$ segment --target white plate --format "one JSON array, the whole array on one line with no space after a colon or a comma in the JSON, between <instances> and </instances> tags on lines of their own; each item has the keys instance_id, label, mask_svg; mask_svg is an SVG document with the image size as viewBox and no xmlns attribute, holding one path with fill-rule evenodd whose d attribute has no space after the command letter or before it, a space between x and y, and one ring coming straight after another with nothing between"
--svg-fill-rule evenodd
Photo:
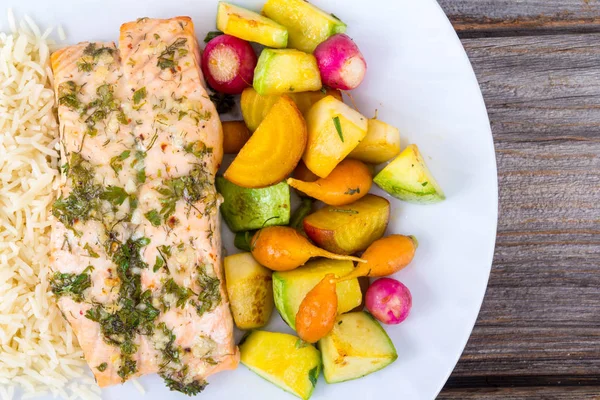
<instances>
[{"instance_id":1,"label":"white plate","mask_svg":"<svg viewBox=\"0 0 600 400\"><path fill-rule=\"evenodd\" d=\"M358 107L369 117L378 109L380 119L398 126L404 141L418 144L432 172L446 192L447 200L437 205L418 206L394 201L389 232L417 235L420 245L413 263L395 276L412 289L413 309L409 318L400 325L386 328L398 350L399 358L394 364L365 378L329 386L320 378L313 399L382 399L384 395L410 400L435 398L458 360L476 319L486 287L493 255L497 218L497 180L494 148L485 106L475 77L466 55L448 20L434 0L344 0L315 0L314 3L335 14L348 24L348 33L359 45L369 66L366 80L354 94ZM41 24L62 23L70 42L90 40L117 40L120 24L143 16L160 17L187 15L192 17L201 40L207 32L215 29L216 0L94 0L80 1L58 0L3 0L1 4L11 6L19 16L26 12ZM240 366L236 371L222 373L209 378L210 386L199 396L223 399L267 399L292 397ZM183 395L169 392L157 376L140 379L147 390L146 400L183 399ZM103 391L103 398L113 400L141 398L130 383ZM262 1L252 0L235 2L258 9ZM268 328L287 330L278 317Z\"/></svg>"}]
</instances>

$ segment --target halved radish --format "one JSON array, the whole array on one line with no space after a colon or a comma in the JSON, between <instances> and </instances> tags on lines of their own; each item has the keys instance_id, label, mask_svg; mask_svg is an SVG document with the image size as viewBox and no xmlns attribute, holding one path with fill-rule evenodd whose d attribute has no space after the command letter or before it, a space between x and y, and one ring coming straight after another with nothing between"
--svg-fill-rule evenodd
<instances>
[{"instance_id":1,"label":"halved radish","mask_svg":"<svg viewBox=\"0 0 600 400\"><path fill-rule=\"evenodd\" d=\"M228 35L221 35L210 40L205 48L201 61L201 65L203 73L210 86L214 89L219 92L230 94L238 94L242 92L244 88L252 85L257 58L251 45L247 42L241 39Z\"/></svg>"}]
</instances>

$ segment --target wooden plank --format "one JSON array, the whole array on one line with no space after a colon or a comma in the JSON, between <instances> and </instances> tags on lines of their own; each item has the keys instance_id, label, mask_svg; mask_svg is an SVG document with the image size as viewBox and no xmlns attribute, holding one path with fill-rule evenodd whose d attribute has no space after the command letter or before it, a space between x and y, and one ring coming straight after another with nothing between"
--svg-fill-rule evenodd
<instances>
[{"instance_id":1,"label":"wooden plank","mask_svg":"<svg viewBox=\"0 0 600 400\"><path fill-rule=\"evenodd\" d=\"M455 388L463 384L475 385L473 379L513 385L522 375L534 380L541 376L552 377L568 376L589 377L589 384L600 385L600 242L600 70L598 66L600 34L473 39L462 40L481 85L491 122L498 160L500 211L496 252L487 294L474 332L441 398L455 399L568 398L585 399L600 392L600 388L582 390L579 397L560 397L566 390L544 397L533 389L478 391L470 392Z\"/></svg>"},{"instance_id":2,"label":"wooden plank","mask_svg":"<svg viewBox=\"0 0 600 400\"><path fill-rule=\"evenodd\" d=\"M520 388L498 388L476 389L453 389L443 393L438 396L437 400L453 400L457 399L464 400L496 400L500 399L505 400L541 400L596 400L600 399L598 387L590 386L592 387L542 387Z\"/></svg>"},{"instance_id":3,"label":"wooden plank","mask_svg":"<svg viewBox=\"0 0 600 400\"><path fill-rule=\"evenodd\" d=\"M567 33L600 32L600 1L596 0L525 0L521 1L509 0L437 0L446 13L461 37L504 36L524 35L548 33L557 31Z\"/></svg>"}]
</instances>

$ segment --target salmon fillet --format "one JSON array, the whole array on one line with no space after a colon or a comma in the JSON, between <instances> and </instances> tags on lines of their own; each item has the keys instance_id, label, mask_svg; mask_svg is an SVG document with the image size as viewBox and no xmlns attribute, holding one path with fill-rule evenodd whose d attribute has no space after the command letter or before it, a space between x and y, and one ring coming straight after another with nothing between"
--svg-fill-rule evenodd
<instances>
[{"instance_id":1,"label":"salmon fillet","mask_svg":"<svg viewBox=\"0 0 600 400\"><path fill-rule=\"evenodd\" d=\"M60 50L52 55L64 163L62 167L66 181L54 206L51 265L54 272L51 285L63 314L74 329L87 361L101 387L117 384L141 375L159 373L171 389L194 395L204 388L206 377L219 371L238 367L239 355L233 339L233 323L224 287L218 212L220 201L213 180L222 160L222 131L218 115L206 92L199 66L200 55L191 20L185 16L166 20L144 18L122 25L118 48L112 43L83 43Z\"/></svg>"}]
</instances>

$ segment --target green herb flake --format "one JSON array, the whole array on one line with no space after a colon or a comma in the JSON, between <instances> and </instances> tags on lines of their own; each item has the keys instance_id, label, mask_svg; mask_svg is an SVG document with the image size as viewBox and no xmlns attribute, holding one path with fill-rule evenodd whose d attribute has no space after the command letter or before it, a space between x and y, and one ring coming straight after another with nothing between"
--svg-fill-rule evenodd
<instances>
[{"instance_id":1,"label":"green herb flake","mask_svg":"<svg viewBox=\"0 0 600 400\"><path fill-rule=\"evenodd\" d=\"M202 291L197 295L198 302L194 304L198 315L201 316L206 312L212 311L221 301L220 286L220 280L216 277L208 276L206 264L198 267L198 276L197 281Z\"/></svg>"},{"instance_id":2,"label":"green herb flake","mask_svg":"<svg viewBox=\"0 0 600 400\"><path fill-rule=\"evenodd\" d=\"M348 190L343 194L349 195L360 194L360 188L358 187L356 188L348 188Z\"/></svg>"},{"instance_id":3,"label":"green herb flake","mask_svg":"<svg viewBox=\"0 0 600 400\"><path fill-rule=\"evenodd\" d=\"M428 184L427 180L425 183L424 181L421 185L424 187L428 185Z\"/></svg>"},{"instance_id":4,"label":"green herb flake","mask_svg":"<svg viewBox=\"0 0 600 400\"><path fill-rule=\"evenodd\" d=\"M335 116L333 119L333 121L335 128L342 143L344 142L344 139L341 124L339 116Z\"/></svg>"},{"instance_id":5,"label":"green herb flake","mask_svg":"<svg viewBox=\"0 0 600 400\"><path fill-rule=\"evenodd\" d=\"M204 174L200 168L194 168L189 175L170 179L163 181L162 186L155 190L163 196L160 199L162 207L160 213L165 220L175 213L177 201L184 199L188 205L189 209L194 208L194 204L205 197L205 190L209 184L206 179Z\"/></svg>"},{"instance_id":6,"label":"green herb flake","mask_svg":"<svg viewBox=\"0 0 600 400\"><path fill-rule=\"evenodd\" d=\"M193 294L193 293L190 289L179 286L172 278L165 282L164 287L165 292L169 294L173 294L177 298L176 305L179 308L183 308L187 302Z\"/></svg>"},{"instance_id":7,"label":"green herb flake","mask_svg":"<svg viewBox=\"0 0 600 400\"><path fill-rule=\"evenodd\" d=\"M144 214L146 218L152 225L156 227L160 226L162 222L161 217L158 211L154 209Z\"/></svg>"},{"instance_id":8,"label":"green herb flake","mask_svg":"<svg viewBox=\"0 0 600 400\"><path fill-rule=\"evenodd\" d=\"M50 288L55 295L59 297L67 295L71 297L75 302L80 302L84 300L83 292L87 289L91 287L91 278L89 273L94 268L88 267L81 274L65 273L56 272L50 279Z\"/></svg>"},{"instance_id":9,"label":"green herb flake","mask_svg":"<svg viewBox=\"0 0 600 400\"><path fill-rule=\"evenodd\" d=\"M140 102L146 98L147 94L146 87L142 87L134 92L133 95L133 101L135 105L139 104Z\"/></svg>"},{"instance_id":10,"label":"green herb flake","mask_svg":"<svg viewBox=\"0 0 600 400\"><path fill-rule=\"evenodd\" d=\"M104 362L102 363L96 367L97 370L101 372L103 372L107 369L108 365L106 362Z\"/></svg>"},{"instance_id":11,"label":"green herb flake","mask_svg":"<svg viewBox=\"0 0 600 400\"><path fill-rule=\"evenodd\" d=\"M188 396L196 396L204 390L208 384L205 380L195 380L190 383L183 383L182 381L173 379L173 378L163 376L166 386L172 391L177 391Z\"/></svg>"},{"instance_id":12,"label":"green herb flake","mask_svg":"<svg viewBox=\"0 0 600 400\"><path fill-rule=\"evenodd\" d=\"M77 111L81 109L82 105L80 101L78 100L77 95L80 89L73 81L66 81L68 82L61 83L58 87L58 101L59 105L65 106L72 110Z\"/></svg>"},{"instance_id":13,"label":"green herb flake","mask_svg":"<svg viewBox=\"0 0 600 400\"><path fill-rule=\"evenodd\" d=\"M68 197L64 198L62 196L53 203L52 214L64 224L68 229L73 229L75 223L82 221L84 222L90 219L96 219L99 213L101 207L100 198L103 192L103 187L94 182L95 171L83 157L77 153L72 153L69 165L69 177L72 183L72 190Z\"/></svg>"},{"instance_id":14,"label":"green herb flake","mask_svg":"<svg viewBox=\"0 0 600 400\"><path fill-rule=\"evenodd\" d=\"M204 39L204 42L207 43L216 37L217 37L224 34L223 32L219 31L212 31L208 32Z\"/></svg>"},{"instance_id":15,"label":"green herb flake","mask_svg":"<svg viewBox=\"0 0 600 400\"><path fill-rule=\"evenodd\" d=\"M125 150L117 156L112 157L109 164L116 174L120 174L119 173L123 168L123 161L127 159L130 155L130 150Z\"/></svg>"},{"instance_id":16,"label":"green herb flake","mask_svg":"<svg viewBox=\"0 0 600 400\"><path fill-rule=\"evenodd\" d=\"M170 69L174 74L176 71L176 63L175 59L176 53L180 56L187 54L187 50L182 48L184 47L187 41L187 38L179 38L166 48L158 57L157 66L163 70Z\"/></svg>"},{"instance_id":17,"label":"green herb flake","mask_svg":"<svg viewBox=\"0 0 600 400\"><path fill-rule=\"evenodd\" d=\"M129 197L127 193L123 188L115 186L109 185L106 189L103 194L99 197L103 200L109 201L113 206L119 206L123 204L125 200Z\"/></svg>"},{"instance_id":18,"label":"green herb flake","mask_svg":"<svg viewBox=\"0 0 600 400\"><path fill-rule=\"evenodd\" d=\"M213 153L213 149L211 147L207 147L202 141L198 141L194 142L187 143L184 147L184 151L189 154L192 154L197 157L200 158L204 157L205 155L209 155Z\"/></svg>"},{"instance_id":19,"label":"green herb flake","mask_svg":"<svg viewBox=\"0 0 600 400\"><path fill-rule=\"evenodd\" d=\"M145 168L142 169L136 172L136 181L140 184L142 184L146 182L146 173Z\"/></svg>"},{"instance_id":20,"label":"green herb flake","mask_svg":"<svg viewBox=\"0 0 600 400\"><path fill-rule=\"evenodd\" d=\"M100 257L98 253L95 252L92 248L89 243L86 243L85 247L84 245L84 250L88 251L88 253L89 257L94 258L98 258Z\"/></svg>"},{"instance_id":21,"label":"green herb flake","mask_svg":"<svg viewBox=\"0 0 600 400\"><path fill-rule=\"evenodd\" d=\"M153 268L153 272L155 273L159 271L165 264L165 262L161 256L156 256L155 264Z\"/></svg>"}]
</instances>

